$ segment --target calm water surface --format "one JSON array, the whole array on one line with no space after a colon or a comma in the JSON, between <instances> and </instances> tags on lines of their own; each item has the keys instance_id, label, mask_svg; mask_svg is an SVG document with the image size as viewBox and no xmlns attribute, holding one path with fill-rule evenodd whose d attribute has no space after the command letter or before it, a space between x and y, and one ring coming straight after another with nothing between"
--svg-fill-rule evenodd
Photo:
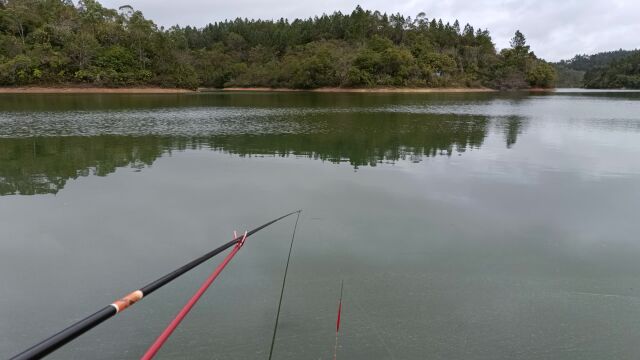
<instances>
[{"instance_id":1,"label":"calm water surface","mask_svg":"<svg viewBox=\"0 0 640 360\"><path fill-rule=\"evenodd\" d=\"M640 351L640 93L563 93L544 95L462 94L302 94L96 95L0 95L0 359L9 356L227 240L234 230L251 228L290 210L304 208L293 254L275 353L275 359L331 359L340 279L345 281L342 331L338 359L638 359ZM163 349L159 359L266 359L293 218L253 236ZM216 261L203 265L50 356L54 359L134 359L140 356L214 267Z\"/></svg>"}]
</instances>

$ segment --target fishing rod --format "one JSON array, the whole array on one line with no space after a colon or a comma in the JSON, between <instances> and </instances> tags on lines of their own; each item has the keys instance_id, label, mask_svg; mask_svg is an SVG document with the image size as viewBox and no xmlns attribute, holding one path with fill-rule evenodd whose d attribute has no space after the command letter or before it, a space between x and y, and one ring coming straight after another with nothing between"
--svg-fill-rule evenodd
<instances>
[{"instance_id":1,"label":"fishing rod","mask_svg":"<svg viewBox=\"0 0 640 360\"><path fill-rule=\"evenodd\" d=\"M206 280L170 323L157 338L141 358L141 360L150 360L154 358L157 353L186 316L223 270L242 247L246 239L246 234L243 239L235 245L233 249L217 267L214 271ZM269 360L270 360L273 350L278 322L286 280L286 275L288 271L292 248L301 211L299 211L297 215L287 259L282 288L279 301L274 331ZM236 236L234 230L234 236Z\"/></svg>"},{"instance_id":2,"label":"fishing rod","mask_svg":"<svg viewBox=\"0 0 640 360\"><path fill-rule=\"evenodd\" d=\"M336 324L335 342L334 349L333 360L336 360L337 358L338 340L339 332L341 317L342 302L344 281L342 279L341 284L339 302Z\"/></svg>"},{"instance_id":3,"label":"fishing rod","mask_svg":"<svg viewBox=\"0 0 640 360\"><path fill-rule=\"evenodd\" d=\"M248 237L269 226L289 216L301 212L301 210L296 210L264 224L254 229L249 231L244 235L238 237L197 258L177 269L114 302L104 307L93 314L77 322L26 350L11 358L10 360L24 360L39 359L47 355L96 326L117 314L182 275L199 265L241 241L244 237Z\"/></svg>"},{"instance_id":4,"label":"fishing rod","mask_svg":"<svg viewBox=\"0 0 640 360\"><path fill-rule=\"evenodd\" d=\"M180 311L178 314L158 337L141 358L141 360L151 360L157 353L186 316L205 292L240 249L243 246L246 239L246 232L241 241L237 242L233 249L217 267ZM237 236L234 230L234 237L238 237Z\"/></svg>"}]
</instances>

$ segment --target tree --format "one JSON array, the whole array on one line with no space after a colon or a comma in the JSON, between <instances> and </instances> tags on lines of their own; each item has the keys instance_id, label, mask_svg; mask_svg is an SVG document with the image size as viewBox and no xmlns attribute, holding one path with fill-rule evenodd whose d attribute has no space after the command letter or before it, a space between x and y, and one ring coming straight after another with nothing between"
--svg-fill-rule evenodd
<instances>
[{"instance_id":1,"label":"tree","mask_svg":"<svg viewBox=\"0 0 640 360\"><path fill-rule=\"evenodd\" d=\"M554 68L551 64L541 61L536 61L528 70L526 74L526 79L531 87L550 88L555 86L556 77L556 73Z\"/></svg>"},{"instance_id":2,"label":"tree","mask_svg":"<svg viewBox=\"0 0 640 360\"><path fill-rule=\"evenodd\" d=\"M100 45L93 35L89 33L82 32L76 36L70 37L65 47L65 52L69 58L74 69L79 70L85 69L91 65L91 62L99 50Z\"/></svg>"},{"instance_id":3,"label":"tree","mask_svg":"<svg viewBox=\"0 0 640 360\"><path fill-rule=\"evenodd\" d=\"M212 23L200 28L190 26L161 28L127 4L115 9L104 8L97 0L79 0L76 7L71 0L0 0L0 64L2 83L7 85L39 83L83 82L105 86L126 86L136 84L185 87L264 86L311 88L325 86L475 86L510 87L549 86L553 72L531 52L522 33L516 32L511 47L498 53L487 29L474 29L469 23L461 30L459 21L445 22L441 19L427 19L426 14L420 13L413 19L400 13L388 14L356 7L351 13L336 12L306 19L252 20L240 18ZM633 78L616 77L615 83L633 83Z\"/></svg>"},{"instance_id":4,"label":"tree","mask_svg":"<svg viewBox=\"0 0 640 360\"><path fill-rule=\"evenodd\" d=\"M514 36L510 41L510 45L512 49L513 49L519 54L525 55L529 53L530 48L526 43L526 39L524 35L518 30L517 29L514 35Z\"/></svg>"},{"instance_id":5,"label":"tree","mask_svg":"<svg viewBox=\"0 0 640 360\"><path fill-rule=\"evenodd\" d=\"M134 48L137 55L138 66L142 69L146 69L146 66L149 61L147 49L151 38L156 31L156 26L152 21L145 19L140 11L135 11L128 18L126 26Z\"/></svg>"},{"instance_id":6,"label":"tree","mask_svg":"<svg viewBox=\"0 0 640 360\"><path fill-rule=\"evenodd\" d=\"M619 88L640 89L640 50L636 50L621 58L611 61L608 65L592 69L586 72L584 76L584 85L588 88Z\"/></svg>"},{"instance_id":7,"label":"tree","mask_svg":"<svg viewBox=\"0 0 640 360\"><path fill-rule=\"evenodd\" d=\"M34 13L33 9L37 4L32 0L14 0L12 1L7 1L2 10L2 14L3 22L8 23L9 27L13 33L17 33L23 45L25 45L25 40L31 27L35 27L39 20L36 13Z\"/></svg>"}]
</instances>

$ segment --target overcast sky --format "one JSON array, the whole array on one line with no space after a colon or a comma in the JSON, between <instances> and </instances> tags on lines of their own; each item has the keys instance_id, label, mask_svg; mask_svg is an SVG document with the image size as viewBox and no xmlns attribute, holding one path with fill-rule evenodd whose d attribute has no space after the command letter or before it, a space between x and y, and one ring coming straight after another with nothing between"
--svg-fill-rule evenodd
<instances>
[{"instance_id":1,"label":"overcast sky","mask_svg":"<svg viewBox=\"0 0 640 360\"><path fill-rule=\"evenodd\" d=\"M551 61L570 58L579 53L593 53L607 50L640 48L640 0L422 0L369 0L351 1L326 0L320 1L286 0L102 0L103 5L113 8L128 4L141 11L159 25L167 27L177 24L182 26L193 25L200 27L210 22L239 17L270 19L284 17L289 19L304 18L334 11L351 12L358 3L366 9L390 13L398 12L413 17L424 10L428 18L442 18L444 22L459 20L462 27L467 22L476 28L488 28L499 50L507 46L516 29L520 29L537 55Z\"/></svg>"}]
</instances>

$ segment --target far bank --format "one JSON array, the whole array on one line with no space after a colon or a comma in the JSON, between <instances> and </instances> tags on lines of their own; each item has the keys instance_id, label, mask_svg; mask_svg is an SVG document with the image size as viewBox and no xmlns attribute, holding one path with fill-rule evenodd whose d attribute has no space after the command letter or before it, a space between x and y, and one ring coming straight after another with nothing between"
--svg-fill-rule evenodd
<instances>
[{"instance_id":1,"label":"far bank","mask_svg":"<svg viewBox=\"0 0 640 360\"><path fill-rule=\"evenodd\" d=\"M113 88L103 87L89 87L75 86L53 87L40 86L36 87L0 87L0 94L178 94L216 92L305 92L328 93L476 93L497 92L498 90L487 88L391 88L387 87L373 88L347 88L329 87L313 89L276 88L258 87L249 87L243 88L239 87L219 88L199 88L196 90L173 88L149 87Z\"/></svg>"}]
</instances>

